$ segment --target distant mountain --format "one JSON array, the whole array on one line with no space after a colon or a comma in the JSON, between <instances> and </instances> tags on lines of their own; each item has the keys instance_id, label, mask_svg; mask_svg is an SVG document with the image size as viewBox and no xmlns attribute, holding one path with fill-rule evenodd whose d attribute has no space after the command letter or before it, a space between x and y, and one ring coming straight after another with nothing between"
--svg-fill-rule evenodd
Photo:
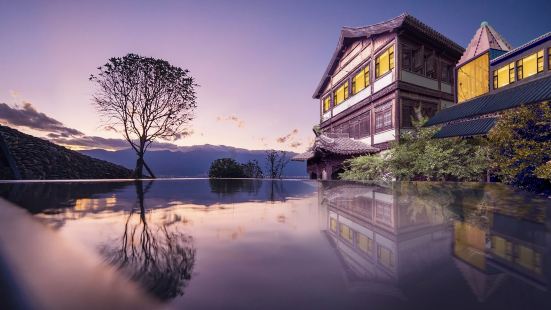
<instances>
[{"instance_id":1,"label":"distant mountain","mask_svg":"<svg viewBox=\"0 0 551 310\"><path fill-rule=\"evenodd\" d=\"M208 170L212 161L225 157L232 158L241 163L251 160L257 160L264 171L266 164L264 150L250 150L226 146L206 144L186 147L182 147L177 151L147 151L145 158L147 163L158 177L204 177L208 175ZM101 149L95 149L91 150L84 150L80 153L99 159L100 159L121 165L131 169L135 168L136 157L134 152L130 149L115 151L109 151ZM284 171L284 176L289 177L307 177L305 163L290 161ZM287 153L292 157L297 153Z\"/></svg>"}]
</instances>

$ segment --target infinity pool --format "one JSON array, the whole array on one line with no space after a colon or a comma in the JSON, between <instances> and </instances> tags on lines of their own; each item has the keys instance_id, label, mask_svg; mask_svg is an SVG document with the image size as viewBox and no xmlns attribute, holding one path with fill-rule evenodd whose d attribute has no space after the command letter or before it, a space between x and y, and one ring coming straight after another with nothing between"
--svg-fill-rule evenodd
<instances>
[{"instance_id":1,"label":"infinity pool","mask_svg":"<svg viewBox=\"0 0 551 310\"><path fill-rule=\"evenodd\" d=\"M510 189L500 184L396 183L388 188L343 182L186 179L188 180L4 183L0 187L0 232L0 285L3 308L16 309L104 308L261 309L551 309L551 199Z\"/></svg>"}]
</instances>

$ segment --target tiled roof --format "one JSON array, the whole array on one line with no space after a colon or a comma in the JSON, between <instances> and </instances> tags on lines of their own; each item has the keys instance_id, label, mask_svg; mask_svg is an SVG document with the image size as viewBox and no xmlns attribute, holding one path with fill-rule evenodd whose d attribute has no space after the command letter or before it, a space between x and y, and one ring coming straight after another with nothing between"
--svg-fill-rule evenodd
<instances>
[{"instance_id":1,"label":"tiled roof","mask_svg":"<svg viewBox=\"0 0 551 310\"><path fill-rule=\"evenodd\" d=\"M346 40L362 37L367 37L391 31L403 26L407 26L428 36L460 54L465 50L462 47L450 39L407 13L405 13L386 21L363 27L344 27L342 28L337 46L319 84L316 89L313 96L314 99L319 97L321 92L330 78L330 74L338 64L338 60L342 55L342 48L344 45Z\"/></svg>"},{"instance_id":2,"label":"tiled roof","mask_svg":"<svg viewBox=\"0 0 551 310\"><path fill-rule=\"evenodd\" d=\"M548 39L551 39L551 32L542 35L510 51L495 58L490 61L492 65L498 63L502 60L507 58L520 52L530 47Z\"/></svg>"},{"instance_id":3,"label":"tiled roof","mask_svg":"<svg viewBox=\"0 0 551 310\"><path fill-rule=\"evenodd\" d=\"M483 22L473 37L458 63L458 65L462 64L475 57L485 52L490 49L500 50L505 51L510 51L512 48L510 44L492 27L487 23Z\"/></svg>"},{"instance_id":4,"label":"tiled roof","mask_svg":"<svg viewBox=\"0 0 551 310\"><path fill-rule=\"evenodd\" d=\"M434 135L435 138L458 137L463 137L480 135L488 133L495 124L497 118L481 118L483 119L478 119L445 125L443 128Z\"/></svg>"},{"instance_id":5,"label":"tiled roof","mask_svg":"<svg viewBox=\"0 0 551 310\"><path fill-rule=\"evenodd\" d=\"M425 126L430 126L450 122L456 120L470 118L481 115L493 113L520 106L524 104L537 103L551 99L551 76L546 76L541 78L511 87L498 92L482 96L476 98L453 106L440 111L427 122Z\"/></svg>"},{"instance_id":6,"label":"tiled roof","mask_svg":"<svg viewBox=\"0 0 551 310\"><path fill-rule=\"evenodd\" d=\"M309 150L309 151L299 154L298 154L291 158L291 160L296 161L304 161L314 157L315 153L314 152Z\"/></svg>"},{"instance_id":7,"label":"tiled roof","mask_svg":"<svg viewBox=\"0 0 551 310\"><path fill-rule=\"evenodd\" d=\"M314 144L309 151L295 156L291 160L302 161L314 157L316 153L320 152L325 153L330 153L338 155L364 155L381 151L377 148L357 140L349 138L341 137L331 138L325 135L317 136Z\"/></svg>"}]
</instances>

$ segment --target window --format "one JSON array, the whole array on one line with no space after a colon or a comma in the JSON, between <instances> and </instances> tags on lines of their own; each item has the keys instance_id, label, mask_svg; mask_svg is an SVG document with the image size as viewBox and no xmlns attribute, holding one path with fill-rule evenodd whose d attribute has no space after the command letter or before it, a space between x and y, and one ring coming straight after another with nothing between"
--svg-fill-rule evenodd
<instances>
[{"instance_id":1,"label":"window","mask_svg":"<svg viewBox=\"0 0 551 310\"><path fill-rule=\"evenodd\" d=\"M548 70L551 70L551 48L549 48L548 51Z\"/></svg>"},{"instance_id":2,"label":"window","mask_svg":"<svg viewBox=\"0 0 551 310\"><path fill-rule=\"evenodd\" d=\"M514 82L515 80L515 76L514 72L515 66L514 62L511 62L511 63L493 71L493 85L494 89L496 89L507 85Z\"/></svg>"},{"instance_id":3,"label":"window","mask_svg":"<svg viewBox=\"0 0 551 310\"><path fill-rule=\"evenodd\" d=\"M435 54L432 49L425 48L424 54L425 72L425 76L429 78L436 79L436 58Z\"/></svg>"},{"instance_id":4,"label":"window","mask_svg":"<svg viewBox=\"0 0 551 310\"><path fill-rule=\"evenodd\" d=\"M330 108L330 103L331 99L330 96L328 96L324 98L323 103L323 112L327 112Z\"/></svg>"},{"instance_id":5,"label":"window","mask_svg":"<svg viewBox=\"0 0 551 310\"><path fill-rule=\"evenodd\" d=\"M388 72L394 68L394 46L392 46L386 50L376 58L376 78L378 78Z\"/></svg>"},{"instance_id":6,"label":"window","mask_svg":"<svg viewBox=\"0 0 551 310\"><path fill-rule=\"evenodd\" d=\"M415 114L416 114L415 109L419 107L419 102L414 100L404 99L403 98L402 105L402 111L401 115L402 119L401 121L403 129L404 128L412 128L413 126L413 119L417 118Z\"/></svg>"},{"instance_id":7,"label":"window","mask_svg":"<svg viewBox=\"0 0 551 310\"><path fill-rule=\"evenodd\" d=\"M453 74L453 67L451 64L444 62L442 62L441 65L441 81L447 83L452 84Z\"/></svg>"},{"instance_id":8,"label":"window","mask_svg":"<svg viewBox=\"0 0 551 310\"><path fill-rule=\"evenodd\" d=\"M344 239L350 242L354 241L353 240L353 230L349 227L348 226L341 223L339 226L340 228L340 236Z\"/></svg>"},{"instance_id":9,"label":"window","mask_svg":"<svg viewBox=\"0 0 551 310\"><path fill-rule=\"evenodd\" d=\"M347 81L340 86L337 89L334 93L334 102L335 106L341 103L347 99L348 99L348 92L349 82Z\"/></svg>"},{"instance_id":10,"label":"window","mask_svg":"<svg viewBox=\"0 0 551 310\"><path fill-rule=\"evenodd\" d=\"M383 105L376 108L375 113L375 131L377 132L392 128L392 103L388 103Z\"/></svg>"},{"instance_id":11,"label":"window","mask_svg":"<svg viewBox=\"0 0 551 310\"><path fill-rule=\"evenodd\" d=\"M363 115L360 119L359 126L360 124L359 133L359 138L362 138L370 135L370 113L369 111Z\"/></svg>"},{"instance_id":12,"label":"window","mask_svg":"<svg viewBox=\"0 0 551 310\"><path fill-rule=\"evenodd\" d=\"M365 235L361 233L357 233L357 237L356 244L359 249L363 252L367 253L371 253L372 252L373 244L373 239L368 237Z\"/></svg>"},{"instance_id":13,"label":"window","mask_svg":"<svg viewBox=\"0 0 551 310\"><path fill-rule=\"evenodd\" d=\"M380 263L389 268L390 268L394 266L394 256L393 252L389 249L381 245L378 245L377 250L377 256Z\"/></svg>"},{"instance_id":14,"label":"window","mask_svg":"<svg viewBox=\"0 0 551 310\"><path fill-rule=\"evenodd\" d=\"M369 65L361 70L353 77L352 82L352 95L356 94L367 87L369 84Z\"/></svg>"},{"instance_id":15,"label":"window","mask_svg":"<svg viewBox=\"0 0 551 310\"><path fill-rule=\"evenodd\" d=\"M517 61L517 79L520 80L531 76L543 71L543 50L538 51L538 52L525 57Z\"/></svg>"},{"instance_id":16,"label":"window","mask_svg":"<svg viewBox=\"0 0 551 310\"><path fill-rule=\"evenodd\" d=\"M457 89L458 103L468 100L486 93L489 91L489 57L488 52L471 61L458 68L457 85Z\"/></svg>"},{"instance_id":17,"label":"window","mask_svg":"<svg viewBox=\"0 0 551 310\"><path fill-rule=\"evenodd\" d=\"M330 218L330 230L334 232L338 231L337 230L337 220L333 218Z\"/></svg>"}]
</instances>

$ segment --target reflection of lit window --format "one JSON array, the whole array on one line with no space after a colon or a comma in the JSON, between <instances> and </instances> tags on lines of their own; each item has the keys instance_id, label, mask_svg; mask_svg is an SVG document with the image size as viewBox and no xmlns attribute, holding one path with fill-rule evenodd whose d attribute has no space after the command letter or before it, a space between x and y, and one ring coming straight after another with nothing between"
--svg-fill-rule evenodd
<instances>
[{"instance_id":1,"label":"reflection of lit window","mask_svg":"<svg viewBox=\"0 0 551 310\"><path fill-rule=\"evenodd\" d=\"M391 214L392 208L392 204L387 203L379 201L380 200L375 200L375 217L377 221L388 225L392 225L392 219Z\"/></svg>"},{"instance_id":2,"label":"reflection of lit window","mask_svg":"<svg viewBox=\"0 0 551 310\"><path fill-rule=\"evenodd\" d=\"M492 236L492 251L498 256L506 260L511 261L513 252L512 247L512 243L503 238L502 238L498 236Z\"/></svg>"},{"instance_id":3,"label":"reflection of lit window","mask_svg":"<svg viewBox=\"0 0 551 310\"><path fill-rule=\"evenodd\" d=\"M531 248L521 245L517 246L517 256L515 262L520 265L528 269L541 274L542 269L541 268L541 254L535 251Z\"/></svg>"},{"instance_id":4,"label":"reflection of lit window","mask_svg":"<svg viewBox=\"0 0 551 310\"><path fill-rule=\"evenodd\" d=\"M377 255L379 262L381 262L384 266L389 267L393 267L394 265L394 257L393 252L385 247L378 245L377 250Z\"/></svg>"},{"instance_id":5,"label":"reflection of lit window","mask_svg":"<svg viewBox=\"0 0 551 310\"><path fill-rule=\"evenodd\" d=\"M366 253L368 253L372 252L373 244L373 239L370 238L363 234L359 233L358 232L356 243L358 248L362 251Z\"/></svg>"},{"instance_id":6,"label":"reflection of lit window","mask_svg":"<svg viewBox=\"0 0 551 310\"><path fill-rule=\"evenodd\" d=\"M332 218L330 218L330 230L336 233L337 229L337 223L336 219Z\"/></svg>"},{"instance_id":7,"label":"reflection of lit window","mask_svg":"<svg viewBox=\"0 0 551 310\"><path fill-rule=\"evenodd\" d=\"M346 240L350 242L352 242L353 238L353 232L351 228L341 223L340 226L340 236Z\"/></svg>"}]
</instances>

